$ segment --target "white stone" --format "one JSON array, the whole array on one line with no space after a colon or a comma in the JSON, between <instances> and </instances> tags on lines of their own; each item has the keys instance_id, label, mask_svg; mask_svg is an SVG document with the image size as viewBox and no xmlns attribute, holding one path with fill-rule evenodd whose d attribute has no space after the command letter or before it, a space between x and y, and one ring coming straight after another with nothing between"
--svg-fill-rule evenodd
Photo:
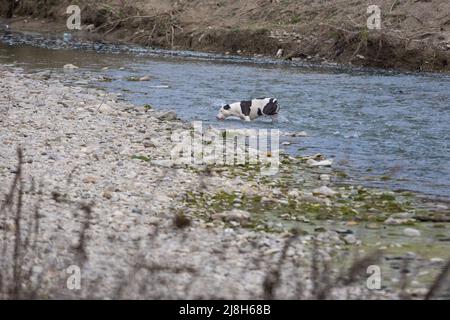
<instances>
[{"instance_id":1,"label":"white stone","mask_svg":"<svg viewBox=\"0 0 450 320\"><path fill-rule=\"evenodd\" d=\"M72 64L67 64L62 68L69 70L79 69L80 68Z\"/></svg>"},{"instance_id":2,"label":"white stone","mask_svg":"<svg viewBox=\"0 0 450 320\"><path fill-rule=\"evenodd\" d=\"M109 105L104 103L105 104L101 104L98 108L97 106L98 113L99 112L103 114L109 114L113 113L114 109Z\"/></svg>"},{"instance_id":3,"label":"white stone","mask_svg":"<svg viewBox=\"0 0 450 320\"><path fill-rule=\"evenodd\" d=\"M308 159L306 163L311 167L327 166L331 166L333 163L333 161L331 160L327 160L317 161L313 159Z\"/></svg>"},{"instance_id":4,"label":"white stone","mask_svg":"<svg viewBox=\"0 0 450 320\"><path fill-rule=\"evenodd\" d=\"M320 195L329 196L333 196L337 194L337 192L333 190L326 186L323 186L319 188L313 190L313 195Z\"/></svg>"},{"instance_id":5,"label":"white stone","mask_svg":"<svg viewBox=\"0 0 450 320\"><path fill-rule=\"evenodd\" d=\"M384 224L389 225L399 225L406 224L412 221L410 220L412 219L405 219L389 217L389 218L384 221Z\"/></svg>"},{"instance_id":6,"label":"white stone","mask_svg":"<svg viewBox=\"0 0 450 320\"><path fill-rule=\"evenodd\" d=\"M406 228L403 230L403 234L410 237L417 237L421 236L421 232L419 230L412 228Z\"/></svg>"},{"instance_id":7,"label":"white stone","mask_svg":"<svg viewBox=\"0 0 450 320\"><path fill-rule=\"evenodd\" d=\"M353 235L351 234L349 234L344 237L344 241L348 244L355 244L357 242L357 238Z\"/></svg>"}]
</instances>

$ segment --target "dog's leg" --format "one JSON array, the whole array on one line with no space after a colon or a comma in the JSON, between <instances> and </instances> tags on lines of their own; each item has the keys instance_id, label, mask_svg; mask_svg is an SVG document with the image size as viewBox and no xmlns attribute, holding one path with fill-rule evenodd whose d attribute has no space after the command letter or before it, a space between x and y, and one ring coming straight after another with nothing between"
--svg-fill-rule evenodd
<instances>
[{"instance_id":1,"label":"dog's leg","mask_svg":"<svg viewBox=\"0 0 450 320\"><path fill-rule=\"evenodd\" d=\"M248 122L252 121L251 120L249 116L244 116L244 121Z\"/></svg>"}]
</instances>

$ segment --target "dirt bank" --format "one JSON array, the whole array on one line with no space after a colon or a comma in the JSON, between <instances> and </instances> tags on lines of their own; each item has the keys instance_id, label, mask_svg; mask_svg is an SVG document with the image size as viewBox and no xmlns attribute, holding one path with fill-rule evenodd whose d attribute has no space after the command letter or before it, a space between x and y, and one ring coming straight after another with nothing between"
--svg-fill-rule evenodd
<instances>
[{"instance_id":1,"label":"dirt bank","mask_svg":"<svg viewBox=\"0 0 450 320\"><path fill-rule=\"evenodd\" d=\"M123 41L164 48L185 49L241 54L260 54L273 56L283 48L282 59L304 59L315 62L334 62L362 66L427 71L450 71L450 3L446 0L423 1L389 0L365 1L359 0L317 1L295 0L244 0L222 1L213 0L173 1L152 0L136 1L119 0L96 1L80 0L75 2L81 6L82 25L94 28L90 32L107 41ZM40 29L66 30L66 10L69 1L38 1L22 0L15 9L16 16L12 22L12 27ZM371 30L367 29L367 7L373 3L381 8L381 30ZM7 9L4 4L0 9L4 17Z\"/></svg>"}]
</instances>

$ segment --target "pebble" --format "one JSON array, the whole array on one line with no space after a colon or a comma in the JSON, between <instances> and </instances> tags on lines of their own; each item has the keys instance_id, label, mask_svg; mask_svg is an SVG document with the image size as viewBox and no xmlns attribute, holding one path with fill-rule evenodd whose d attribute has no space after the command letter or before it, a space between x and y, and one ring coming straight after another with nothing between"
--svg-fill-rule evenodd
<instances>
[{"instance_id":1,"label":"pebble","mask_svg":"<svg viewBox=\"0 0 450 320\"><path fill-rule=\"evenodd\" d=\"M409 237L417 237L421 236L421 232L419 230L412 228L406 228L403 230L403 234Z\"/></svg>"},{"instance_id":2,"label":"pebble","mask_svg":"<svg viewBox=\"0 0 450 320\"><path fill-rule=\"evenodd\" d=\"M403 219L390 217L384 221L384 224L389 225L398 225L407 224L415 221L412 219Z\"/></svg>"},{"instance_id":3,"label":"pebble","mask_svg":"<svg viewBox=\"0 0 450 320\"><path fill-rule=\"evenodd\" d=\"M347 234L344 238L345 243L348 244L356 244L357 240L357 239L354 235L350 234Z\"/></svg>"},{"instance_id":4,"label":"pebble","mask_svg":"<svg viewBox=\"0 0 450 320\"><path fill-rule=\"evenodd\" d=\"M114 112L114 109L109 105L104 103L102 104L101 105L97 107L98 112L104 114L110 114Z\"/></svg>"},{"instance_id":5,"label":"pebble","mask_svg":"<svg viewBox=\"0 0 450 320\"><path fill-rule=\"evenodd\" d=\"M308 135L306 131L302 131L298 132L284 132L283 134L284 136L295 137L307 137Z\"/></svg>"},{"instance_id":6,"label":"pebble","mask_svg":"<svg viewBox=\"0 0 450 320\"><path fill-rule=\"evenodd\" d=\"M78 69L80 68L72 64L65 64L63 68L69 70L73 70Z\"/></svg>"},{"instance_id":7,"label":"pebble","mask_svg":"<svg viewBox=\"0 0 450 320\"><path fill-rule=\"evenodd\" d=\"M317 161L313 159L309 159L305 162L311 167L329 166L332 166L333 162L332 160L327 160Z\"/></svg>"},{"instance_id":8,"label":"pebble","mask_svg":"<svg viewBox=\"0 0 450 320\"><path fill-rule=\"evenodd\" d=\"M377 223L370 223L366 225L366 228L372 230L376 230L381 228L381 226Z\"/></svg>"},{"instance_id":9,"label":"pebble","mask_svg":"<svg viewBox=\"0 0 450 320\"><path fill-rule=\"evenodd\" d=\"M445 262L445 260L441 258L437 257L433 257L435 258L431 258L430 261L431 263L436 264L440 264Z\"/></svg>"},{"instance_id":10,"label":"pebble","mask_svg":"<svg viewBox=\"0 0 450 320\"><path fill-rule=\"evenodd\" d=\"M112 193L108 191L106 191L103 193L103 197L107 199L111 199L112 197Z\"/></svg>"},{"instance_id":11,"label":"pebble","mask_svg":"<svg viewBox=\"0 0 450 320\"><path fill-rule=\"evenodd\" d=\"M326 186L323 186L319 188L313 190L313 195L322 195L330 197L336 195L337 193L337 192Z\"/></svg>"},{"instance_id":12,"label":"pebble","mask_svg":"<svg viewBox=\"0 0 450 320\"><path fill-rule=\"evenodd\" d=\"M96 182L100 179L99 178L98 176L90 175L88 176L87 176L83 178L83 182L88 184L89 183L93 184L98 183Z\"/></svg>"},{"instance_id":13,"label":"pebble","mask_svg":"<svg viewBox=\"0 0 450 320\"><path fill-rule=\"evenodd\" d=\"M145 148L156 148L156 146L153 142L149 141L144 141L143 145L144 145Z\"/></svg>"},{"instance_id":14,"label":"pebble","mask_svg":"<svg viewBox=\"0 0 450 320\"><path fill-rule=\"evenodd\" d=\"M159 117L160 120L171 121L177 120L178 118L177 114L175 112L171 111L170 111L163 114Z\"/></svg>"}]
</instances>

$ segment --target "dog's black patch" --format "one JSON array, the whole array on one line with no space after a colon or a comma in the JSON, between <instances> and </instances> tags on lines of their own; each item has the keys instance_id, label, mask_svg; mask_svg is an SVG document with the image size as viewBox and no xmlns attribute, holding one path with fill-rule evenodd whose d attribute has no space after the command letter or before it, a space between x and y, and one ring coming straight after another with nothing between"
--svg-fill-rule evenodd
<instances>
[{"instance_id":1,"label":"dog's black patch","mask_svg":"<svg viewBox=\"0 0 450 320\"><path fill-rule=\"evenodd\" d=\"M251 101L241 101L241 103L240 104L242 113L246 116L248 116L250 115L250 111L252 103Z\"/></svg>"},{"instance_id":2,"label":"dog's black patch","mask_svg":"<svg viewBox=\"0 0 450 320\"><path fill-rule=\"evenodd\" d=\"M264 114L262 113L260 108L258 108L258 113L257 111L258 116L262 116Z\"/></svg>"},{"instance_id":3,"label":"dog's black patch","mask_svg":"<svg viewBox=\"0 0 450 320\"><path fill-rule=\"evenodd\" d=\"M230 106L228 104L223 107L225 111L226 110L229 110L230 108Z\"/></svg>"},{"instance_id":4,"label":"dog's black patch","mask_svg":"<svg viewBox=\"0 0 450 320\"><path fill-rule=\"evenodd\" d=\"M263 113L266 115L275 115L277 114L279 109L277 101L274 99L272 97L263 109Z\"/></svg>"}]
</instances>

